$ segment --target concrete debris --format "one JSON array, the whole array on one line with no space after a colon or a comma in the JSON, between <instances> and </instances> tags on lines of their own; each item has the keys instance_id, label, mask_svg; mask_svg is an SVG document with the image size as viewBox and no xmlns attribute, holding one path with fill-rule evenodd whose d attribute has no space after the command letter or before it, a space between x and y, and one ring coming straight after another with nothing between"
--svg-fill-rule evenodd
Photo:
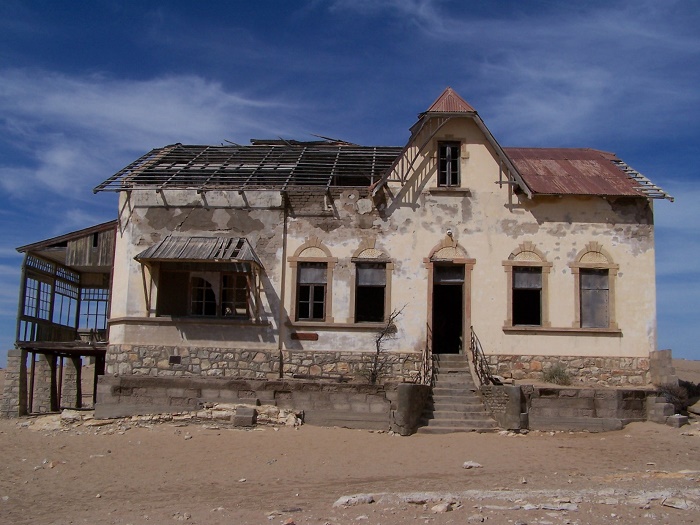
<instances>
[{"instance_id":1,"label":"concrete debris","mask_svg":"<svg viewBox=\"0 0 700 525\"><path fill-rule=\"evenodd\" d=\"M661 502L662 506L669 507L682 510L688 510L691 508L689 503L686 500L678 498L666 498Z\"/></svg>"},{"instance_id":2,"label":"concrete debris","mask_svg":"<svg viewBox=\"0 0 700 525\"><path fill-rule=\"evenodd\" d=\"M44 415L17 423L18 427L39 431L64 431L75 430L77 434L83 428L100 434L124 434L134 427L151 428L158 423L173 423L180 427L189 424L202 424L207 430L218 430L222 428L232 428L237 412L244 413L255 411L255 426L271 426L276 429L283 426L296 428L303 424L303 411L284 409L270 405L257 406L225 403L207 403L202 409L190 412L139 415L112 419L94 419L94 411L87 411L65 409L59 414ZM187 435L184 439L192 439Z\"/></svg>"},{"instance_id":3,"label":"concrete debris","mask_svg":"<svg viewBox=\"0 0 700 525\"><path fill-rule=\"evenodd\" d=\"M356 494L358 495L344 496L335 501L332 507L347 507L354 506L362 504L370 504L375 501L374 496L369 494Z\"/></svg>"}]
</instances>

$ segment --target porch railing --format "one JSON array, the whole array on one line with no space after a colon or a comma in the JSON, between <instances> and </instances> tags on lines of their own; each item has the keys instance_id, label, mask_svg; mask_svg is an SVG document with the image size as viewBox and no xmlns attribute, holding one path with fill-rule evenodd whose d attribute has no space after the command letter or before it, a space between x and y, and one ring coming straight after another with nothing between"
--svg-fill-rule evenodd
<instances>
[{"instance_id":1,"label":"porch railing","mask_svg":"<svg viewBox=\"0 0 700 525\"><path fill-rule=\"evenodd\" d=\"M492 374L484 353L481 343L472 326L470 327L471 335L470 348L473 365L480 385L500 384L500 381L496 380Z\"/></svg>"},{"instance_id":2,"label":"porch railing","mask_svg":"<svg viewBox=\"0 0 700 525\"><path fill-rule=\"evenodd\" d=\"M435 373L434 358L432 350L432 333L430 325L427 325L426 334L427 332L426 343L422 358L422 366L420 378L420 383L425 385L434 386L435 380Z\"/></svg>"}]
</instances>

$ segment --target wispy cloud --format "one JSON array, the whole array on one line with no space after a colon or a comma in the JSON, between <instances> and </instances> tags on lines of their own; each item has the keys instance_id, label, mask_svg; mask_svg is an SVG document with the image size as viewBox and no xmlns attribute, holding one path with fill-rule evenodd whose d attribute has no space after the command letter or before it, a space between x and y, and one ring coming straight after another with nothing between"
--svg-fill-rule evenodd
<instances>
[{"instance_id":1,"label":"wispy cloud","mask_svg":"<svg viewBox=\"0 0 700 525\"><path fill-rule=\"evenodd\" d=\"M226 139L243 140L252 136L285 134L284 113L293 109L281 99L266 100L228 91L219 83L194 76L172 76L139 81L115 79L100 75L70 77L63 74L38 70L6 69L0 71L3 81L0 85L0 129L8 146L21 150L34 163L30 166L0 165L0 184L7 191L20 194L37 185L56 192L67 193L77 185L93 185L110 175L109 169L115 170L149 148L175 142L194 143L219 143Z\"/></svg>"}]
</instances>

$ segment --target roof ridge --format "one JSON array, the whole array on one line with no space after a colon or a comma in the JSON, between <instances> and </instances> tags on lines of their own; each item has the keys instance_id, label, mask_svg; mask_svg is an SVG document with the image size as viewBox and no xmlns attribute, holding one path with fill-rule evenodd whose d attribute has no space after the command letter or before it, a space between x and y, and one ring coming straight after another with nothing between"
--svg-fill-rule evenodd
<instances>
[{"instance_id":1,"label":"roof ridge","mask_svg":"<svg viewBox=\"0 0 700 525\"><path fill-rule=\"evenodd\" d=\"M424 113L476 113L475 109L450 87L447 87L442 93Z\"/></svg>"}]
</instances>

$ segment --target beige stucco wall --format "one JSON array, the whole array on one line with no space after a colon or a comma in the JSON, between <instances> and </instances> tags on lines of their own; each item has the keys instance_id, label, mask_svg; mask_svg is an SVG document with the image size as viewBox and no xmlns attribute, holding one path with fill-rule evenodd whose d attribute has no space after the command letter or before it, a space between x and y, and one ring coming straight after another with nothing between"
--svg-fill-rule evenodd
<instances>
[{"instance_id":1,"label":"beige stucco wall","mask_svg":"<svg viewBox=\"0 0 700 525\"><path fill-rule=\"evenodd\" d=\"M400 166L413 166L403 174L405 183L392 182L373 199L365 192L337 189L331 199L311 195L292 203L285 240L283 203L279 192L210 192L200 195L193 191L121 192L120 223L116 248L110 343L116 345L154 344L229 347L278 348L278 332L282 332L282 348L297 351L373 351L376 326L352 323L351 301L354 266L351 259L362 246L372 246L394 262L391 278L391 307L404 310L397 321L398 336L385 344L388 350L419 353L426 347L430 293L426 261L450 230L462 258L474 260L471 275L470 318L487 354L553 356L648 357L656 345L653 224L650 204L641 199L605 199L597 197L542 197L531 200L522 195L509 195L508 185L499 185L499 158L473 120L459 117L443 127L413 163L414 147ZM146 293L151 281L134 256L172 232L193 235L246 235L265 266L262 325L250 326L225 320L194 323L162 321L147 309ZM569 263L591 242L598 243L619 268L615 281L615 317L619 331L575 331L575 281ZM508 287L503 262L526 241L531 243L551 266L548 285L549 330L503 330L508 313ZM294 323L285 317L293 308L295 289L289 260L307 243L320 243L334 259L331 303L333 323ZM437 190L435 158L438 139L463 141L461 167L462 192ZM318 334L317 341L291 339L294 332ZM151 304L155 305L157 280L153 282ZM422 144L427 137L418 137L415 144Z\"/></svg>"}]
</instances>

